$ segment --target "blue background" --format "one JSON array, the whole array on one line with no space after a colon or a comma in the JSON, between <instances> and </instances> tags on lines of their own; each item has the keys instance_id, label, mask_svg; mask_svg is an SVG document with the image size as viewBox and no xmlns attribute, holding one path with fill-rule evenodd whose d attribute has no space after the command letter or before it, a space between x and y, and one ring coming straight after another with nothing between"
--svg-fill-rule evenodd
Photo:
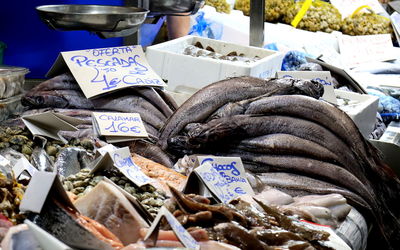
<instances>
[{"instance_id":1,"label":"blue background","mask_svg":"<svg viewBox=\"0 0 400 250\"><path fill-rule=\"evenodd\" d=\"M0 41L6 42L7 47L4 53L4 64L8 65L25 67L29 69L31 73L27 74L27 78L43 78L57 57L59 52L64 51L119 46L123 44L123 38L114 38L102 39L86 31L70 31L66 32L56 31L49 28L41 21L35 9L36 6L50 4L94 4L117 5L124 5L122 0L113 1L67 0L63 1L33 0L17 1L19 0L2 0L0 7Z\"/></svg>"}]
</instances>

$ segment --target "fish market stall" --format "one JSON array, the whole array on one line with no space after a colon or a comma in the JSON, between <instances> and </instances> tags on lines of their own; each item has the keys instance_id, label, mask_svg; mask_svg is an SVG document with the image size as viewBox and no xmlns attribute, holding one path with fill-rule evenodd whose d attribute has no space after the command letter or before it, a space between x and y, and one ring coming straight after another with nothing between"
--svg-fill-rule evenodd
<instances>
[{"instance_id":1,"label":"fish market stall","mask_svg":"<svg viewBox=\"0 0 400 250\"><path fill-rule=\"evenodd\" d=\"M281 52L194 36L185 37L144 48L136 45L61 51L48 72L47 78L31 88L23 88L26 68L0 66L0 101L5 104L0 123L0 231L1 249L176 249L315 249L332 250L397 249L400 242L400 181L398 171L369 138L381 137L383 122L377 121L377 111L393 110L393 100L377 91L383 91L380 87L367 88L352 70L304 56L297 51ZM338 25L342 9L336 2L311 1L310 12L299 19L298 28L329 32L341 29ZM266 18L269 22L292 20L307 1L278 1L266 1ZM358 12L346 21L348 32L361 32L350 25L357 20L376 18L375 14ZM399 125L392 123L382 138L387 144L395 140ZM228 2L206 0L209 4L226 13L232 11ZM247 2L238 0L234 6L248 12ZM387 26L377 25L375 29L386 30Z\"/></svg>"}]
</instances>

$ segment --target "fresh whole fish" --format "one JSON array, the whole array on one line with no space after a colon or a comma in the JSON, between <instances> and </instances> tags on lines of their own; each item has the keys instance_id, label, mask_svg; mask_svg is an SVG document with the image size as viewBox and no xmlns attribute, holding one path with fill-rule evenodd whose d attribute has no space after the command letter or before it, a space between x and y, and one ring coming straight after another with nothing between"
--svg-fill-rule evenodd
<instances>
[{"instance_id":1,"label":"fresh whole fish","mask_svg":"<svg viewBox=\"0 0 400 250\"><path fill-rule=\"evenodd\" d=\"M228 154L227 156L240 156L244 162L251 162L259 165L261 172L264 167L269 167L269 171L282 171L294 173L301 173L313 177L317 177L322 180L324 180L347 189L358 194L366 200L372 203L375 202L375 198L368 188L355 176L345 169L339 166L329 163L308 158L288 155L260 155L248 153L246 154Z\"/></svg>"},{"instance_id":2,"label":"fresh whole fish","mask_svg":"<svg viewBox=\"0 0 400 250\"><path fill-rule=\"evenodd\" d=\"M167 117L168 117L172 115L173 111L155 89L150 87L136 87L133 89L143 97L145 98L156 107Z\"/></svg>"},{"instance_id":3,"label":"fresh whole fish","mask_svg":"<svg viewBox=\"0 0 400 250\"><path fill-rule=\"evenodd\" d=\"M176 102L172 96L163 90L158 88L154 88L155 91L160 95L170 108L170 109L174 111L178 109L179 107L179 106Z\"/></svg>"},{"instance_id":4,"label":"fresh whole fish","mask_svg":"<svg viewBox=\"0 0 400 250\"><path fill-rule=\"evenodd\" d=\"M70 90L54 90L52 91L41 91L37 92L29 91L22 99L22 104L30 107L41 108L51 107L56 108L70 108L94 110L107 110L110 112L140 113L142 119L159 130L163 125L166 118L161 112L150 103L142 97L131 95L120 96L115 94L91 100L87 99L80 91Z\"/></svg>"},{"instance_id":5,"label":"fresh whole fish","mask_svg":"<svg viewBox=\"0 0 400 250\"><path fill-rule=\"evenodd\" d=\"M302 89L313 89L318 94L322 94L323 90L322 85L316 82L291 79L278 79L266 80L250 77L234 77L211 84L197 92L183 104L180 107L168 120L162 130L159 142L159 144L163 150L167 148L167 140L173 136L177 135L187 124L195 122L201 122L205 120L216 110L223 105L229 102L234 102L259 96L269 93L273 93L285 89L291 89L295 88Z\"/></svg>"},{"instance_id":6,"label":"fresh whole fish","mask_svg":"<svg viewBox=\"0 0 400 250\"><path fill-rule=\"evenodd\" d=\"M67 108L90 109L94 109L92 102L84 96L82 92L78 90L71 90L69 89L65 90L61 90L55 89L57 90L41 91L30 91L23 97L21 101L23 105L36 108L44 108L48 107L59 108Z\"/></svg>"},{"instance_id":7,"label":"fresh whole fish","mask_svg":"<svg viewBox=\"0 0 400 250\"><path fill-rule=\"evenodd\" d=\"M41 91L62 90L80 90L78 83L77 83L72 75L68 73L65 73L47 80L41 83L30 90L30 91L37 92Z\"/></svg>"},{"instance_id":8,"label":"fresh whole fish","mask_svg":"<svg viewBox=\"0 0 400 250\"><path fill-rule=\"evenodd\" d=\"M360 171L358 166L351 151L345 143L330 131L323 127L313 122L297 118L283 116L237 115L213 120L199 127L188 132L189 136L189 144L205 145L221 141L225 143L229 140L261 136L268 134L274 134L279 133L290 134L318 144L324 147L333 153L341 156L345 165L344 167L354 174Z\"/></svg>"},{"instance_id":9,"label":"fresh whole fish","mask_svg":"<svg viewBox=\"0 0 400 250\"><path fill-rule=\"evenodd\" d=\"M81 169L89 167L94 158L86 150L76 147L69 147L63 149L60 151L55 163L54 166L58 174L59 174L65 177L78 173Z\"/></svg>"},{"instance_id":10,"label":"fresh whole fish","mask_svg":"<svg viewBox=\"0 0 400 250\"><path fill-rule=\"evenodd\" d=\"M160 111L145 99L141 97L132 95L120 96L115 96L111 95L109 96L92 100L93 105L96 109L100 109L120 112L133 113L140 113L142 119L156 128L159 129L164 125L166 118Z\"/></svg>"},{"instance_id":11,"label":"fresh whole fish","mask_svg":"<svg viewBox=\"0 0 400 250\"><path fill-rule=\"evenodd\" d=\"M171 159L170 156L159 147L151 143L141 140L137 140L133 142L128 142L130 143L126 146L129 146L131 152L152 160L167 167L172 168L174 164ZM126 143L122 143L117 145L120 145L118 146L126 145Z\"/></svg>"},{"instance_id":12,"label":"fresh whole fish","mask_svg":"<svg viewBox=\"0 0 400 250\"><path fill-rule=\"evenodd\" d=\"M359 177L362 175L366 176L366 180L360 179L364 182L368 182L378 195L380 202L380 206L385 207L393 217L399 218L400 214L400 204L392 201L400 199L400 180L393 171L379 159L380 153L362 136L357 127L350 117L343 111L327 103L304 96L276 96L259 100L252 103L247 110L246 114L281 114L294 116L313 121L327 128L348 145L356 160L361 166L361 168L355 169L351 172ZM397 225L400 229L400 220ZM398 239L400 242L400 235Z\"/></svg>"},{"instance_id":13,"label":"fresh whole fish","mask_svg":"<svg viewBox=\"0 0 400 250\"><path fill-rule=\"evenodd\" d=\"M342 159L327 149L314 142L307 140L303 139L299 137L288 134L271 134L262 136L243 140L238 143L235 147L237 149L256 153L275 154L289 154L302 156L324 161L328 162L344 164L343 163Z\"/></svg>"},{"instance_id":14,"label":"fresh whole fish","mask_svg":"<svg viewBox=\"0 0 400 250\"><path fill-rule=\"evenodd\" d=\"M370 165L369 167L375 170L378 174L391 177L398 183L399 181L397 177L393 176L393 171L389 170L385 167L379 168L377 170L376 162L370 158L380 154L375 148L363 138L357 127L350 117L343 111L325 102L319 101L305 96L297 95L277 96L261 99L250 104L245 114L271 114L288 115L309 120L319 124L327 128L333 132L347 144L358 160Z\"/></svg>"},{"instance_id":15,"label":"fresh whole fish","mask_svg":"<svg viewBox=\"0 0 400 250\"><path fill-rule=\"evenodd\" d=\"M54 164L47 153L43 148L37 147L33 150L31 157L31 161L33 166L37 168L40 171L54 172Z\"/></svg>"}]
</instances>

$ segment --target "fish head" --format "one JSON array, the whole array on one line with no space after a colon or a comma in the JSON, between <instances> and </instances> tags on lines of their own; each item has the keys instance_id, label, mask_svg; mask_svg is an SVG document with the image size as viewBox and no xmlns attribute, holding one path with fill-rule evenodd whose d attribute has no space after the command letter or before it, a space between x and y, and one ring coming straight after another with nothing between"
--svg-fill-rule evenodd
<instances>
[{"instance_id":1,"label":"fish head","mask_svg":"<svg viewBox=\"0 0 400 250\"><path fill-rule=\"evenodd\" d=\"M52 95L48 93L43 92L39 92L37 93L26 95L24 96L21 101L24 106L26 106L38 108L50 107L57 108L64 108L68 106L68 101L64 98L60 96L54 95Z\"/></svg>"},{"instance_id":2,"label":"fish head","mask_svg":"<svg viewBox=\"0 0 400 250\"><path fill-rule=\"evenodd\" d=\"M314 80L306 80L294 79L295 81L293 84L294 87L302 92L306 95L308 95L314 98L318 99L322 96L324 92L324 88L322 84L318 81Z\"/></svg>"}]
</instances>

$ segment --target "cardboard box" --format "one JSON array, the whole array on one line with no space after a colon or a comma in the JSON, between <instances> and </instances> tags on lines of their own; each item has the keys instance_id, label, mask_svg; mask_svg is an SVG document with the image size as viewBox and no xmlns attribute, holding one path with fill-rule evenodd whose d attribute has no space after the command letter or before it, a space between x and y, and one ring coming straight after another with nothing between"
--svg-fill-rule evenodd
<instances>
[{"instance_id":1,"label":"cardboard box","mask_svg":"<svg viewBox=\"0 0 400 250\"><path fill-rule=\"evenodd\" d=\"M339 90L335 90L335 96L339 99L347 99L356 103L343 106L339 106L342 110L346 112L353 120L360 130L364 137L368 138L369 134L373 131L376 119L376 115L378 106L378 97L373 96L364 94L361 94ZM338 101L339 105L340 103L338 99Z\"/></svg>"},{"instance_id":2,"label":"cardboard box","mask_svg":"<svg viewBox=\"0 0 400 250\"><path fill-rule=\"evenodd\" d=\"M284 54L277 52L260 48L239 45L200 37L190 36L180 38L153 46L147 47L146 54L147 60L151 66L161 78L168 80L168 85L167 89L171 91L178 91L184 89L189 89L182 92L189 93L202 88L211 83L230 77L245 75L264 78L274 77L276 72L280 70ZM193 45L198 41L205 47L210 46L218 53L225 55L234 51L239 54L243 53L247 57L252 58L256 56L262 58L255 62L248 63L242 62L235 62L224 60L200 57L194 57L183 54L184 49L189 45Z\"/></svg>"}]
</instances>

